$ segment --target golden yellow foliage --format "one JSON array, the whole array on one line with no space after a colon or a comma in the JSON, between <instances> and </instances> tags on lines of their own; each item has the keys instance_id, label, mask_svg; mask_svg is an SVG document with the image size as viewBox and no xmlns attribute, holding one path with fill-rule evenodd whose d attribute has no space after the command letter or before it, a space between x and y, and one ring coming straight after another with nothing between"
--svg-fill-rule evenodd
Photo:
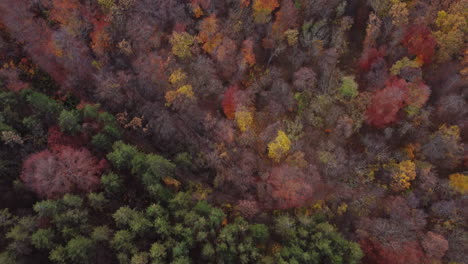
<instances>
[{"instance_id":1,"label":"golden yellow foliage","mask_svg":"<svg viewBox=\"0 0 468 264\"><path fill-rule=\"evenodd\" d=\"M468 30L467 22L463 14L453 13L448 13L444 11L439 11L437 18L435 22L437 26L438 30L433 33L436 39L439 46L438 50L437 55L439 62L444 62L450 59L454 55L460 52L463 47L464 43L464 39L465 35Z\"/></svg>"},{"instance_id":2,"label":"golden yellow foliage","mask_svg":"<svg viewBox=\"0 0 468 264\"><path fill-rule=\"evenodd\" d=\"M209 39L204 43L202 47L204 51L210 54L220 45L223 39L223 38L222 34L218 33L213 37Z\"/></svg>"},{"instance_id":3,"label":"golden yellow foliage","mask_svg":"<svg viewBox=\"0 0 468 264\"><path fill-rule=\"evenodd\" d=\"M290 149L291 145L291 141L290 140L284 132L285 131L279 130L278 133L277 137L272 142L268 144L268 155L273 161L278 162L287 154Z\"/></svg>"},{"instance_id":4,"label":"golden yellow foliage","mask_svg":"<svg viewBox=\"0 0 468 264\"><path fill-rule=\"evenodd\" d=\"M197 6L192 7L194 15L196 18L200 18L204 13L202 9L199 5L195 5Z\"/></svg>"},{"instance_id":5,"label":"golden yellow foliage","mask_svg":"<svg viewBox=\"0 0 468 264\"><path fill-rule=\"evenodd\" d=\"M194 43L195 37L192 36L186 32L180 32L182 33L174 32L173 33L170 39L170 43L172 44L172 53L176 56L180 57L181 58L187 58L192 56L190 48Z\"/></svg>"},{"instance_id":6,"label":"golden yellow foliage","mask_svg":"<svg viewBox=\"0 0 468 264\"><path fill-rule=\"evenodd\" d=\"M181 87L174 91L170 91L166 92L165 98L166 100L166 105L171 105L174 100L180 96L183 95L188 98L194 98L194 95L193 90L191 85L185 85Z\"/></svg>"},{"instance_id":7,"label":"golden yellow foliage","mask_svg":"<svg viewBox=\"0 0 468 264\"><path fill-rule=\"evenodd\" d=\"M407 7L407 4L398 0L392 0L392 5L389 11L390 16L391 14L392 19L392 23L396 26L403 26L407 24L408 23L409 11Z\"/></svg>"},{"instance_id":8,"label":"golden yellow foliage","mask_svg":"<svg viewBox=\"0 0 468 264\"><path fill-rule=\"evenodd\" d=\"M294 46L296 43L297 45L299 33L297 29L288 29L290 30L286 30L284 33L285 36L289 46Z\"/></svg>"},{"instance_id":9,"label":"golden yellow foliage","mask_svg":"<svg viewBox=\"0 0 468 264\"><path fill-rule=\"evenodd\" d=\"M252 127L254 119L253 113L247 110L239 110L241 111L236 111L235 115L235 119L238 126L241 131L244 132L250 128Z\"/></svg>"},{"instance_id":10,"label":"golden yellow foliage","mask_svg":"<svg viewBox=\"0 0 468 264\"><path fill-rule=\"evenodd\" d=\"M407 189L411 186L411 181L415 179L416 177L416 166L414 162L410 160L400 162L397 166L397 171L393 176L393 181L391 185L393 190L397 191L401 191Z\"/></svg>"},{"instance_id":11,"label":"golden yellow foliage","mask_svg":"<svg viewBox=\"0 0 468 264\"><path fill-rule=\"evenodd\" d=\"M462 194L467 194L468 192L468 175L466 175L459 173L454 173L456 174L451 174L449 177L450 182L450 186L456 191Z\"/></svg>"},{"instance_id":12,"label":"golden yellow foliage","mask_svg":"<svg viewBox=\"0 0 468 264\"><path fill-rule=\"evenodd\" d=\"M180 83L181 82L185 81L187 77L186 73L181 70L182 69L178 69L172 73L169 78L169 82L172 84Z\"/></svg>"},{"instance_id":13,"label":"golden yellow foliage","mask_svg":"<svg viewBox=\"0 0 468 264\"><path fill-rule=\"evenodd\" d=\"M344 215L342 214L346 213L348 206L347 204L343 202L337 209L337 214L340 215Z\"/></svg>"}]
</instances>

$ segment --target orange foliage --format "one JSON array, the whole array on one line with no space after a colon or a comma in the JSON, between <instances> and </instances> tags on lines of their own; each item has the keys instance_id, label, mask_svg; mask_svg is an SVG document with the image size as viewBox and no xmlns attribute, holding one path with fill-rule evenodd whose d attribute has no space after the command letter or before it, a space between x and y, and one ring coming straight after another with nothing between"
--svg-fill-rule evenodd
<instances>
[{"instance_id":1,"label":"orange foliage","mask_svg":"<svg viewBox=\"0 0 468 264\"><path fill-rule=\"evenodd\" d=\"M199 40L199 41L203 43L208 41L208 39L212 37L217 31L218 33L218 26L217 19L215 14L213 14L203 19L203 20L200 24L200 32L198 36Z\"/></svg>"},{"instance_id":2,"label":"orange foliage","mask_svg":"<svg viewBox=\"0 0 468 264\"><path fill-rule=\"evenodd\" d=\"M279 3L278 0L254 0L253 9L256 11L267 11L272 12L275 8L279 7Z\"/></svg>"},{"instance_id":3,"label":"orange foliage","mask_svg":"<svg viewBox=\"0 0 468 264\"><path fill-rule=\"evenodd\" d=\"M249 66L253 66L256 62L255 53L254 55L253 46L253 41L249 39L245 40L244 40L242 44L242 48L243 62L248 64Z\"/></svg>"},{"instance_id":4,"label":"orange foliage","mask_svg":"<svg viewBox=\"0 0 468 264\"><path fill-rule=\"evenodd\" d=\"M241 6L246 7L248 7L250 4L250 0L240 0L241 2Z\"/></svg>"},{"instance_id":5,"label":"orange foliage","mask_svg":"<svg viewBox=\"0 0 468 264\"><path fill-rule=\"evenodd\" d=\"M110 46L109 42L110 38L106 30L109 25L109 23L102 18L94 19L92 20L94 27L94 31L90 34L91 40L92 41L91 46L94 52L99 55L103 55L105 51L105 49L109 47Z\"/></svg>"},{"instance_id":6,"label":"orange foliage","mask_svg":"<svg viewBox=\"0 0 468 264\"><path fill-rule=\"evenodd\" d=\"M216 16L214 14L207 17L200 23L200 32L198 36L198 40L200 43L204 43L203 47L202 47L204 51L210 54L221 44L223 38L222 34L218 33L218 25Z\"/></svg>"}]
</instances>

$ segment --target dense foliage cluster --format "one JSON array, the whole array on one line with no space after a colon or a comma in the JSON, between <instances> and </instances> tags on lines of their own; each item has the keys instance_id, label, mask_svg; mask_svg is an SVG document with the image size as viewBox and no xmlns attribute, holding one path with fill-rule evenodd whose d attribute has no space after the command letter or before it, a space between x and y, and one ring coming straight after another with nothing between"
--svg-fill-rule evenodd
<instances>
[{"instance_id":1,"label":"dense foliage cluster","mask_svg":"<svg viewBox=\"0 0 468 264\"><path fill-rule=\"evenodd\" d=\"M468 137L468 67L467 32L468 2L464 0L126 0L0 0L0 263L111 263L130 264L165 263L282 263L466 264L468 242L467 237L468 154L465 143Z\"/></svg>"}]
</instances>

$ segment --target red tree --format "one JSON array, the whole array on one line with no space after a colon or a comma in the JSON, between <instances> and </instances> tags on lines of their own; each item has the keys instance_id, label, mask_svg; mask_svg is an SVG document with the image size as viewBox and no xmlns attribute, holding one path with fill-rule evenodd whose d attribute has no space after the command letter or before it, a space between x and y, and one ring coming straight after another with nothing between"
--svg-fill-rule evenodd
<instances>
[{"instance_id":1,"label":"red tree","mask_svg":"<svg viewBox=\"0 0 468 264\"><path fill-rule=\"evenodd\" d=\"M106 164L105 160L100 161L91 154L87 149L83 148L77 150L67 146L63 146L52 151L46 150L31 155L23 162L23 170L20 178L24 182L25 186L42 198L57 198L66 193L73 192L93 191L97 189L100 183L100 175Z\"/></svg>"},{"instance_id":2,"label":"red tree","mask_svg":"<svg viewBox=\"0 0 468 264\"><path fill-rule=\"evenodd\" d=\"M422 62L427 64L430 63L435 52L436 41L434 37L432 36L431 31L427 26L423 25L415 25L410 27L406 33L404 40L403 38L403 43L408 49L409 53L418 57Z\"/></svg>"},{"instance_id":3,"label":"red tree","mask_svg":"<svg viewBox=\"0 0 468 264\"><path fill-rule=\"evenodd\" d=\"M228 119L234 119L236 110L236 103L237 105L236 98L236 94L238 90L238 89L237 85L233 85L226 90L222 103L223 110Z\"/></svg>"},{"instance_id":4,"label":"red tree","mask_svg":"<svg viewBox=\"0 0 468 264\"><path fill-rule=\"evenodd\" d=\"M405 104L405 100L407 100L407 83L403 80L399 79L395 79L388 82L385 88L374 93L371 103L367 110L366 115L367 122L372 125L376 127L381 128L386 126L396 121L398 112Z\"/></svg>"},{"instance_id":5,"label":"red tree","mask_svg":"<svg viewBox=\"0 0 468 264\"><path fill-rule=\"evenodd\" d=\"M283 166L273 168L267 181L268 188L271 188L270 192L272 197L275 202L277 208L284 209L298 207L303 205L311 200L315 193L314 189L310 183L306 178L305 174L297 168L286 165L281 165Z\"/></svg>"}]
</instances>

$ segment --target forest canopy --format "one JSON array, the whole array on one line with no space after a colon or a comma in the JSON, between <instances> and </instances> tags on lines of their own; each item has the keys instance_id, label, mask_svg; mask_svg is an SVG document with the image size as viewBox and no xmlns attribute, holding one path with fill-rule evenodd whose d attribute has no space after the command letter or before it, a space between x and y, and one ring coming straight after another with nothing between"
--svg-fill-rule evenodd
<instances>
[{"instance_id":1,"label":"forest canopy","mask_svg":"<svg viewBox=\"0 0 468 264\"><path fill-rule=\"evenodd\" d=\"M468 137L468 0L0 0L0 264L26 263L117 264L183 263L376 264L465 264L468 256L468 153L466 145Z\"/></svg>"}]
</instances>

